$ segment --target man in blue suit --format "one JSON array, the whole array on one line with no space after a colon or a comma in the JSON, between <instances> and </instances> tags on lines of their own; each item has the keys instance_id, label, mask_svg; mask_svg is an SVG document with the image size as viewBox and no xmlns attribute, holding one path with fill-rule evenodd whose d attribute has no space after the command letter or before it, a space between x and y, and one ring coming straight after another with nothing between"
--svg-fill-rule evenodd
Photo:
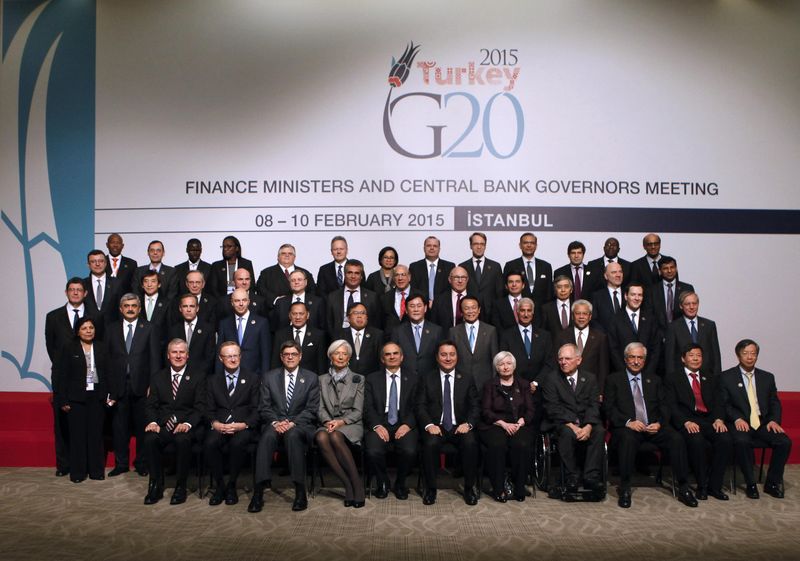
<instances>
[{"instance_id":1,"label":"man in blue suit","mask_svg":"<svg viewBox=\"0 0 800 561\"><path fill-rule=\"evenodd\" d=\"M250 312L249 306L250 302L248 292L243 289L235 289L231 296L234 315L221 320L218 327L218 344L228 341L236 342L241 348L241 362L243 367L254 372L259 376L268 371L270 362L271 336L268 319ZM222 363L218 361L216 370L219 374L222 370Z\"/></svg>"}]
</instances>

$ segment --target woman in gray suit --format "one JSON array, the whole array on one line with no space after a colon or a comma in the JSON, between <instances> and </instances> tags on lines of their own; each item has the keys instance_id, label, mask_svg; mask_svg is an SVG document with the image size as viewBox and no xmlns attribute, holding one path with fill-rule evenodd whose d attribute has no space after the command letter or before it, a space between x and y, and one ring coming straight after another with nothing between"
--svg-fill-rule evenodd
<instances>
[{"instance_id":1,"label":"woman in gray suit","mask_svg":"<svg viewBox=\"0 0 800 561\"><path fill-rule=\"evenodd\" d=\"M364 377L349 370L348 364L353 351L349 343L342 338L333 342L328 348L327 352L331 365L328 372L320 377L320 404L318 417L322 426L317 431L315 439L322 454L329 466L345 486L345 507L362 508L365 504L365 495L364 486L347 442L356 444L361 442L363 435L362 417L364 400Z\"/></svg>"}]
</instances>

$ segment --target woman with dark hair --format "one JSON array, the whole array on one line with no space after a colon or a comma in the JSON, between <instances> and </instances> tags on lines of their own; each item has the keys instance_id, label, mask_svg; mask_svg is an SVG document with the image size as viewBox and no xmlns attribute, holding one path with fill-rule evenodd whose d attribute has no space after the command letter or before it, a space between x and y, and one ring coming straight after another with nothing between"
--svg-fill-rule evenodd
<instances>
[{"instance_id":1,"label":"woman with dark hair","mask_svg":"<svg viewBox=\"0 0 800 561\"><path fill-rule=\"evenodd\" d=\"M380 250L378 258L380 269L370 274L365 283L366 287L378 294L379 296L385 292L389 292L394 289L393 274L395 266L399 263L399 259L397 251L392 246L386 246Z\"/></svg>"},{"instance_id":2,"label":"woman with dark hair","mask_svg":"<svg viewBox=\"0 0 800 561\"><path fill-rule=\"evenodd\" d=\"M216 297L225 298L232 292L235 287L234 282L234 276L237 269L245 269L250 272L251 280L256 278L251 260L241 257L241 246L239 240L235 236L229 235L224 238L221 245L222 255L222 259L213 263L210 270L209 279L206 279L206 290Z\"/></svg>"},{"instance_id":3,"label":"woman with dark hair","mask_svg":"<svg viewBox=\"0 0 800 561\"><path fill-rule=\"evenodd\" d=\"M53 388L57 406L67 414L70 438L70 477L73 482L79 483L85 480L88 472L89 478L99 480L104 479L103 429L106 405L111 406L115 403L109 399L109 386L108 355L103 345L95 340L96 329L93 318L85 316L76 323L76 337L64 345L53 370Z\"/></svg>"}]
</instances>

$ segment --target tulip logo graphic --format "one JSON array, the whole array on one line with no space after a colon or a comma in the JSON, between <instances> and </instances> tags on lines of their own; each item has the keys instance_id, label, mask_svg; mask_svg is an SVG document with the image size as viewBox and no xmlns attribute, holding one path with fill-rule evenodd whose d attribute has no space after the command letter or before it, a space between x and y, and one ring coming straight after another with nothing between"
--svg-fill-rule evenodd
<instances>
[{"instance_id":1,"label":"tulip logo graphic","mask_svg":"<svg viewBox=\"0 0 800 561\"><path fill-rule=\"evenodd\" d=\"M408 77L412 63L419 51L420 45L415 45L411 41L398 61L392 58L392 67L388 78L388 82L391 87L401 87Z\"/></svg>"}]
</instances>

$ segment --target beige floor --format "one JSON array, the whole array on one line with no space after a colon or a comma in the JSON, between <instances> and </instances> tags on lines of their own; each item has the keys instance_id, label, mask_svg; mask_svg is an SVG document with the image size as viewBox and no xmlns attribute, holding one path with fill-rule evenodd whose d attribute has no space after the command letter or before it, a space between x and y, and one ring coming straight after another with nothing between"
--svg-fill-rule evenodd
<instances>
[{"instance_id":1,"label":"beige floor","mask_svg":"<svg viewBox=\"0 0 800 561\"><path fill-rule=\"evenodd\" d=\"M137 559L178 561L183 559L216 561L260 559L368 560L510 560L559 559L601 561L688 559L693 561L761 559L771 561L800 559L800 466L789 466L786 479L787 499L779 500L763 495L759 501L748 500L741 492L726 503L711 499L692 510L675 501L666 489L647 487L635 489L632 509L618 509L614 491L604 503L567 503L545 498L543 493L523 503L498 504L485 498L475 507L467 507L453 489L440 491L438 504L426 508L414 491L408 501L370 499L364 509L344 509L334 490L325 490L310 501L308 511L291 513L292 492L268 492L265 510L256 516L246 513L247 496L239 505L210 507L194 494L184 505L170 506L167 500L148 508L142 504L147 482L132 472L117 478L73 484L67 478L55 478L51 469L0 468L0 561Z\"/></svg>"}]
</instances>

